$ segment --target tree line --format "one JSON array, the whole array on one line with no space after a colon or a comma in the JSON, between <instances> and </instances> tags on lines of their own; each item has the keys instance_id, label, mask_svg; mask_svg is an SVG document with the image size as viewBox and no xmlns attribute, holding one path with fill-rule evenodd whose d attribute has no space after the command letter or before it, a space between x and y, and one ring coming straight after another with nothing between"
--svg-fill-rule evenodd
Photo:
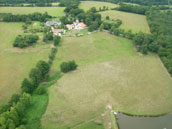
<instances>
[{"instance_id":1,"label":"tree line","mask_svg":"<svg viewBox=\"0 0 172 129\"><path fill-rule=\"evenodd\" d=\"M33 3L35 4L31 3L33 4L0 4L0 7L49 7L53 6L52 3Z\"/></svg>"},{"instance_id":2,"label":"tree line","mask_svg":"<svg viewBox=\"0 0 172 129\"><path fill-rule=\"evenodd\" d=\"M119 7L114 8L114 10L116 10L128 12L139 14L145 15L146 11L150 8L146 6L136 5L122 4L120 4Z\"/></svg>"},{"instance_id":3,"label":"tree line","mask_svg":"<svg viewBox=\"0 0 172 129\"><path fill-rule=\"evenodd\" d=\"M0 0L0 4L13 4L26 3L47 3L56 2L60 0Z\"/></svg>"},{"instance_id":4,"label":"tree line","mask_svg":"<svg viewBox=\"0 0 172 129\"><path fill-rule=\"evenodd\" d=\"M26 22L27 20L36 21L45 22L48 18L52 18L53 17L47 14L49 13L46 12L42 14L43 13L41 13L35 12L37 13L27 14L29 15L23 14L19 15L19 14L16 15L9 13L4 14L3 12L3 15L1 17L4 22Z\"/></svg>"}]
</instances>

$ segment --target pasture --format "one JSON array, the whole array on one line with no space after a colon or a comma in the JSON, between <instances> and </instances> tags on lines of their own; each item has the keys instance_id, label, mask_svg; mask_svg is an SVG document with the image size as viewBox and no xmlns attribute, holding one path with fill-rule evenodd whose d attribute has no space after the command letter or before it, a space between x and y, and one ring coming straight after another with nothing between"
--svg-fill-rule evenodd
<instances>
[{"instance_id":1,"label":"pasture","mask_svg":"<svg viewBox=\"0 0 172 129\"><path fill-rule=\"evenodd\" d=\"M50 49L49 45L46 45L40 42L38 44L31 47L25 49L13 48L12 44L15 38L18 34L22 34L22 28L21 30L22 23L7 23L1 22L0 25L0 66L1 70L0 75L0 104L6 103L13 93L16 93L20 91L21 82L25 78L23 77L27 77L30 71L40 59L44 60L48 59L48 54L50 50Z\"/></svg>"},{"instance_id":2,"label":"pasture","mask_svg":"<svg viewBox=\"0 0 172 129\"><path fill-rule=\"evenodd\" d=\"M102 9L104 5L105 6L109 8L110 10L110 8L114 8L118 6L118 5L106 2L94 1L81 1L80 8L85 10L86 11L90 9L92 7L96 7L97 11L98 10L100 6Z\"/></svg>"},{"instance_id":3,"label":"pasture","mask_svg":"<svg viewBox=\"0 0 172 129\"><path fill-rule=\"evenodd\" d=\"M131 41L123 38L114 36L107 33L99 32L93 34L81 37L65 37L62 42L53 65L52 72L59 70L59 64L64 61L72 60L74 59L79 66L77 70L63 75L63 77L55 84L49 88L49 103L46 111L42 119L42 123L43 129L47 129L51 128L56 129L67 129L69 126L73 129L92 129L91 127L97 128L96 120L102 120L102 125L100 125L99 129L104 128L101 126L106 124L103 122L107 120L103 116L106 111L107 106L112 106L112 109L116 111L122 111L134 114L144 115L148 114L155 115L172 111L172 96L171 91L172 79L162 65L161 62L157 56L152 54L145 56L139 55L135 50Z\"/></svg>"},{"instance_id":4,"label":"pasture","mask_svg":"<svg viewBox=\"0 0 172 129\"><path fill-rule=\"evenodd\" d=\"M131 29L132 31L136 33L137 32L141 31L145 33L150 33L149 27L146 19L146 16L137 14L130 13L119 11L112 10L108 11L104 11L99 13L101 14L103 19L105 19L106 16L109 16L111 20L114 19L114 20L118 19L122 20L123 24L122 22L121 28L127 30Z\"/></svg>"},{"instance_id":5,"label":"pasture","mask_svg":"<svg viewBox=\"0 0 172 129\"><path fill-rule=\"evenodd\" d=\"M64 7L0 7L0 12L2 13L6 13L21 14L28 14L36 12L45 13L46 11L49 15L54 16L59 16L59 17L64 15Z\"/></svg>"}]
</instances>

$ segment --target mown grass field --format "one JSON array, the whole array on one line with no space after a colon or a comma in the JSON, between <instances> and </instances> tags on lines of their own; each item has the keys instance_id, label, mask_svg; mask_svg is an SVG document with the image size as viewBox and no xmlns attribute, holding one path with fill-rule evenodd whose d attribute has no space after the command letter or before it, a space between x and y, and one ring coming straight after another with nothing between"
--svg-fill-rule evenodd
<instances>
[{"instance_id":1,"label":"mown grass field","mask_svg":"<svg viewBox=\"0 0 172 129\"><path fill-rule=\"evenodd\" d=\"M61 79L56 84L49 88L49 103L46 111L42 119L42 123L43 129L67 129L69 126L73 129L92 129L91 127L97 128L95 121L103 119L102 124L98 129L103 129L104 121L105 121L103 115L106 110L107 106L111 105L113 110L126 112L143 115L148 114L155 115L172 111L172 96L171 92L172 88L172 80L156 55L140 56L135 50L131 41L123 38L114 36L106 33L99 32L82 37L65 37L60 45L55 62L51 71L59 71L59 64L64 61L72 60L74 59L79 66L77 70L63 75Z\"/></svg>"},{"instance_id":2,"label":"mown grass field","mask_svg":"<svg viewBox=\"0 0 172 129\"><path fill-rule=\"evenodd\" d=\"M130 13L119 11L112 10L108 11L100 12L100 13L102 16L104 20L106 16L109 16L111 20L112 19L118 19L122 20L123 24L122 22L121 28L127 30L131 29L132 31L136 33L137 32L141 31L145 33L149 33L150 32L148 24L146 18L146 16L137 14Z\"/></svg>"},{"instance_id":3,"label":"mown grass field","mask_svg":"<svg viewBox=\"0 0 172 129\"><path fill-rule=\"evenodd\" d=\"M96 7L97 11L99 8L99 7L103 8L103 6L109 7L109 9L112 8L114 8L118 6L118 5L106 2L92 1L81 1L80 8L84 9L86 11L90 9L92 7Z\"/></svg>"},{"instance_id":4,"label":"mown grass field","mask_svg":"<svg viewBox=\"0 0 172 129\"><path fill-rule=\"evenodd\" d=\"M64 14L64 7L0 7L0 12L2 13L6 13L21 14L28 14L36 12L45 13L43 12L48 12L49 15L54 16L63 16Z\"/></svg>"},{"instance_id":5,"label":"mown grass field","mask_svg":"<svg viewBox=\"0 0 172 129\"><path fill-rule=\"evenodd\" d=\"M48 54L50 50L50 49L49 45L45 45L41 42L34 46L24 49L13 48L12 44L15 38L18 34L22 34L22 28L21 30L22 23L7 23L1 22L0 25L0 70L1 68L0 77L0 104L6 103L13 93L15 93L19 92L21 84L21 81L25 78L23 77L27 77L30 71L40 59L44 60L48 59Z\"/></svg>"}]
</instances>

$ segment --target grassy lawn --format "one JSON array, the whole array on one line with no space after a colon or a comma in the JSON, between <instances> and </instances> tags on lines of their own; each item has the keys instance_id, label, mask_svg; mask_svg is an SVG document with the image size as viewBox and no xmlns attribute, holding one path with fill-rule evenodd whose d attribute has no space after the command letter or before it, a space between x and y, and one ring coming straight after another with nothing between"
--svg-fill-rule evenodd
<instances>
[{"instance_id":1,"label":"grassy lawn","mask_svg":"<svg viewBox=\"0 0 172 129\"><path fill-rule=\"evenodd\" d=\"M42 59L43 60L47 60L50 49L50 45L45 45L41 42L31 47L24 49L13 48L12 44L14 40L17 35L22 33L21 27L23 23L5 23L1 22L0 25L0 66L1 70L0 75L0 100L0 104L5 103L6 103L13 93L19 92L21 84L21 81L25 78L23 77L27 77L30 71L30 69L34 67L37 62L38 61Z\"/></svg>"},{"instance_id":2,"label":"grassy lawn","mask_svg":"<svg viewBox=\"0 0 172 129\"><path fill-rule=\"evenodd\" d=\"M130 28L133 32L137 33L136 32L142 31L143 32L148 33L150 32L148 24L146 20L146 16L141 15L137 14L130 13L118 11L112 10L108 11L105 11L100 13L102 16L104 20L106 16L109 16L110 18L115 20L116 19L121 19L123 23L122 22L121 28L126 29L124 30L129 30Z\"/></svg>"},{"instance_id":3,"label":"grassy lawn","mask_svg":"<svg viewBox=\"0 0 172 129\"><path fill-rule=\"evenodd\" d=\"M155 115L172 111L172 97L171 90L172 80L165 69L163 67L158 57L154 55L140 56L134 49L132 42L129 40L111 35L106 33L94 33L94 34L76 38L77 37L68 37L64 39L58 51L52 71L57 71L60 63L63 61L73 60L74 59L79 66L77 70L63 75L63 77L55 84L49 88L49 104L41 122L44 129L67 129L68 127L82 129L90 128L84 123L94 124L89 126L97 128L94 123L94 119L101 116L105 112L108 105L111 105L114 110L129 112L135 114L151 114ZM104 127L97 127L102 128Z\"/></svg>"},{"instance_id":4,"label":"grassy lawn","mask_svg":"<svg viewBox=\"0 0 172 129\"><path fill-rule=\"evenodd\" d=\"M106 2L92 1L82 1L80 5L80 8L84 9L86 11L90 9L92 7L96 7L97 11L99 8L99 7L103 8L103 6L109 7L109 9L112 8L114 8L118 6L118 5Z\"/></svg>"},{"instance_id":5,"label":"grassy lawn","mask_svg":"<svg viewBox=\"0 0 172 129\"><path fill-rule=\"evenodd\" d=\"M63 16L64 14L64 7L0 7L0 13L6 13L21 14L27 14L36 12L45 13L43 12L48 12L49 15L54 16Z\"/></svg>"}]
</instances>

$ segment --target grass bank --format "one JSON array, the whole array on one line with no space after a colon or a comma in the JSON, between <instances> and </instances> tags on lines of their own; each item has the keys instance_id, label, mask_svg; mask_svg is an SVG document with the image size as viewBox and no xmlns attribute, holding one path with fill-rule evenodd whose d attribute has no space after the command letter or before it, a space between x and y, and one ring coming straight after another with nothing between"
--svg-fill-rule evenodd
<instances>
[{"instance_id":1,"label":"grass bank","mask_svg":"<svg viewBox=\"0 0 172 129\"><path fill-rule=\"evenodd\" d=\"M80 37L68 37L64 38L59 48L59 50L52 68L53 71L59 70L59 66L61 62L74 59L79 66L77 70L63 75L63 77L55 84L49 88L49 103L46 111L41 121L44 129L52 128L65 129L72 127L78 124L83 123L103 114L106 109L107 105L112 105L113 110L128 111L146 114L159 114L172 111L172 95L170 91L172 90L172 80L162 66L160 60L156 55L150 54L146 56L140 56L135 50L131 41L123 38L114 36L107 33L100 32Z\"/></svg>"}]
</instances>

